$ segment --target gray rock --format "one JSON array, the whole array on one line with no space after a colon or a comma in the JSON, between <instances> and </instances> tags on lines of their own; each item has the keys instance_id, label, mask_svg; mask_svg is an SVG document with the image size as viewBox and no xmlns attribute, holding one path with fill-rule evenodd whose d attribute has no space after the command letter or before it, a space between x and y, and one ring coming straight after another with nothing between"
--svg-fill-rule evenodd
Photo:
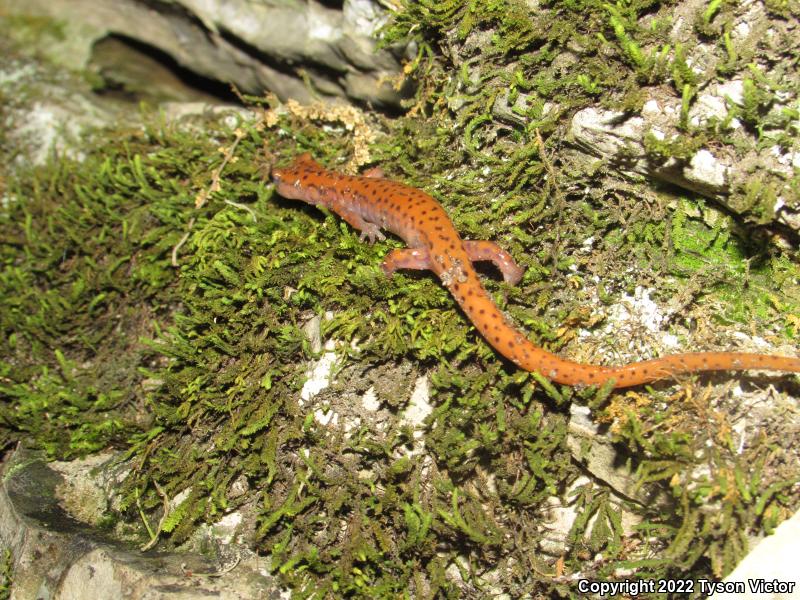
<instances>
[{"instance_id":1,"label":"gray rock","mask_svg":"<svg viewBox=\"0 0 800 600\"><path fill-rule=\"evenodd\" d=\"M11 599L67 600L92 598L123 599L187 599L211 597L226 600L234 600L281 596L277 582L268 575L268 561L240 547L228 545L226 555L235 557L222 565L198 553L141 552L132 545L111 539L110 534L95 525L107 503L102 484L114 481L117 469L110 455L66 463L47 464L39 454L18 448L5 460L0 488L0 544L11 551L13 559Z\"/></svg>"},{"instance_id":2,"label":"gray rock","mask_svg":"<svg viewBox=\"0 0 800 600\"><path fill-rule=\"evenodd\" d=\"M82 154L80 149L85 133L90 130L114 122L124 122L124 116L110 106L99 103L86 83L68 74L59 73L38 62L21 57L4 60L0 65L0 94L5 100L2 124L7 138L3 143L10 155L4 157L8 164L44 164L54 153L63 154L79 159Z\"/></svg>"},{"instance_id":3,"label":"gray rock","mask_svg":"<svg viewBox=\"0 0 800 600\"><path fill-rule=\"evenodd\" d=\"M736 213L746 213L753 207L734 191L746 188L750 175L757 173L761 181L773 182L777 193L773 207L776 220L800 232L800 209L787 205L780 194L782 189L790 197L795 162L800 164L800 155L785 156L775 147L760 149L754 144L744 157L738 157L729 151L715 152L707 148L699 148L690 157L658 159L647 152L645 139L648 134L659 140L675 136L679 107L663 107L655 100L650 100L640 115L630 115L588 107L576 113L571 124L570 139L580 150L616 165L623 171L670 183L713 199ZM689 115L693 119L707 118L710 113L700 111L719 103L709 104L710 96Z\"/></svg>"},{"instance_id":4,"label":"gray rock","mask_svg":"<svg viewBox=\"0 0 800 600\"><path fill-rule=\"evenodd\" d=\"M378 5L364 0L345 0L342 10L329 8L314 0L249 2L245 0L208 1L204 0L174 0L157 4L140 0L0 0L0 12L15 17L48 17L60 26L64 33L41 42L41 51L59 63L74 69L87 69L98 43L111 37L134 42L164 54L185 70L210 80L233 84L244 93L257 94L272 91L282 99L293 98L303 103L326 98L342 98L382 106L398 107L402 96L390 82L401 70L396 53L377 49L372 34L385 21L384 12Z\"/></svg>"}]
</instances>

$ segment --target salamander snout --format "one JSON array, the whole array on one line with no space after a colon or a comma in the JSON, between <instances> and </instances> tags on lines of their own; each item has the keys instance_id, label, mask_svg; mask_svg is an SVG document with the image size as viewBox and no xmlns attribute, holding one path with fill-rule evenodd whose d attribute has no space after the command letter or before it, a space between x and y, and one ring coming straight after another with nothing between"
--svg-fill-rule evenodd
<instances>
[{"instance_id":1,"label":"salamander snout","mask_svg":"<svg viewBox=\"0 0 800 600\"><path fill-rule=\"evenodd\" d=\"M289 199L300 199L299 193L301 192L298 185L299 183L299 178L291 176L287 169L274 169L272 173L272 178L277 192L282 196Z\"/></svg>"}]
</instances>

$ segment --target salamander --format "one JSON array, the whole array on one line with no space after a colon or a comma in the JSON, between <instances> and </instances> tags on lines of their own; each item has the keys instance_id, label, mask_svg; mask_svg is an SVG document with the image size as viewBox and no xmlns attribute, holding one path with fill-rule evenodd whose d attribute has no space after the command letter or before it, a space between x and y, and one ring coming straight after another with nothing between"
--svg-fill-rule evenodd
<instances>
[{"instance_id":1,"label":"salamander","mask_svg":"<svg viewBox=\"0 0 800 600\"><path fill-rule=\"evenodd\" d=\"M492 261L501 272L506 282L516 285L521 279L524 271L509 254L493 242L462 240L442 206L424 191L384 178L379 170L374 169L363 176L352 176L326 169L314 160L309 153L303 153L287 167L273 169L272 175L276 190L283 197L302 201L331 210L360 232L360 240L384 240L383 228L403 239L408 248L391 250L382 263L383 272L389 277L398 269L429 269L436 274L486 341L503 356L522 369L538 373L556 383L576 386L601 385L610 382L612 387L621 388L643 384L678 375L706 371L763 369L775 371L800 372L800 358L739 352L704 352L677 354L618 366L604 366L572 362L538 347L513 325L495 304L483 286L473 266L474 261Z\"/></svg>"}]
</instances>

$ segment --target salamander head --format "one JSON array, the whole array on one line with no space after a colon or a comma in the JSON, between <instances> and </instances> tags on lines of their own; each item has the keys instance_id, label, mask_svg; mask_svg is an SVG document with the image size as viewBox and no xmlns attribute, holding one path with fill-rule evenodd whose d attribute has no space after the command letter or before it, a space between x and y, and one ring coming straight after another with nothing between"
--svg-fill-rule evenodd
<instances>
[{"instance_id":1,"label":"salamander head","mask_svg":"<svg viewBox=\"0 0 800 600\"><path fill-rule=\"evenodd\" d=\"M315 161L309 153L304 153L295 158L294 162L286 167L272 169L272 176L277 192L285 198L300 200L316 205L319 201L319 193L315 180L315 176L324 173L324 168Z\"/></svg>"}]
</instances>

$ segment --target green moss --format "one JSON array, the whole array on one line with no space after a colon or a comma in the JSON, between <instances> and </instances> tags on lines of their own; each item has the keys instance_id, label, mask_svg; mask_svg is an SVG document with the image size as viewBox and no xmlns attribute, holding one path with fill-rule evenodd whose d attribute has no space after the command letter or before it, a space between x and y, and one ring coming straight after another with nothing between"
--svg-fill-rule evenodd
<instances>
[{"instance_id":1,"label":"green moss","mask_svg":"<svg viewBox=\"0 0 800 600\"><path fill-rule=\"evenodd\" d=\"M520 549L506 541L509 528L536 537L524 515L564 489L576 475L566 445L566 419L542 409L540 401L561 403L574 399L574 393L508 370L467 324L446 292L432 278L400 274L387 281L377 268L390 243L371 246L358 242L357 233L337 220L263 194L247 211L227 205L196 225L187 243L179 288L184 309L156 346L172 362L157 374L165 383L149 398L158 425L137 439L131 452L147 459L127 485L131 506L137 493L146 511L157 510L163 501L148 482L159 481L168 499L189 488L192 492L161 529L177 543L189 535L195 522L237 507L246 497L231 497L230 484L242 474L264 497L257 542L297 593L392 595L424 581L444 597L456 593L452 582L442 577L443 568L468 547L477 566L492 555L511 556ZM687 200L671 208L668 222L656 212L628 224L625 236L604 235L619 230L611 205L559 204L533 212L513 193L499 199L497 213L480 212L482 187L468 171L427 183L422 163L408 161L406 180L417 180L452 206L458 228L474 237L499 237L491 231L498 217L517 224L520 239L508 238L510 247L529 239L531 226L548 224L536 243L580 245L580 236L604 234L601 249L612 264L632 257L645 269L654 269L653 257L661 256L660 273L679 277L666 290L705 274L705 289L729 300L719 317L747 322L770 314L775 291L766 287L777 265L748 266L746 248L721 215L698 213ZM429 480L418 457L395 458L411 438L403 428L390 426L386 433L366 427L355 438L332 437L296 399L312 352L298 326L311 315L331 309L337 313L321 333L346 345L358 338L360 368L409 357L421 368L437 366L430 379L436 402L424 443L442 471ZM632 560L624 555L619 510L603 490L582 489L567 563L578 569L582 551L604 552L627 564L661 575L702 568L704 557L711 557L713 569L729 569L742 550L740 530L757 526L750 516L758 501L752 496L731 507L737 518L703 523L706 540L700 551L686 549L683 536L703 519L700 495L684 500L670 520L655 511L646 514L648 531L660 530L670 549L657 564ZM546 253L539 258L518 252L532 267L521 291L489 283L496 299L545 344L557 348L568 341L554 332L558 323L585 320L572 299L553 289L551 280L570 277L572 260L551 264ZM685 474L700 442L682 430L660 432L650 424L660 413L629 414L619 442L646 454L640 469L643 485L661 485ZM496 493L483 498L470 491L484 469L495 474ZM498 169L489 176L500 186L519 173ZM242 158L257 147L255 132L241 143ZM306 137L329 148L336 141L307 130ZM791 497L776 495L767 502L779 513ZM470 585L481 585L470 570L463 571ZM418 493L422 481L433 487L424 498ZM759 471L748 471L747 481L761 482ZM234 168L229 177L249 186ZM668 239L672 253L662 253ZM502 505L504 520L495 518Z\"/></svg>"},{"instance_id":2,"label":"green moss","mask_svg":"<svg viewBox=\"0 0 800 600\"><path fill-rule=\"evenodd\" d=\"M58 43L64 42L67 37L64 24L51 18L32 15L13 15L3 14L3 29L8 35L12 35L16 45L20 47L27 47L36 46L44 40L48 40Z\"/></svg>"},{"instance_id":3,"label":"green moss","mask_svg":"<svg viewBox=\"0 0 800 600\"><path fill-rule=\"evenodd\" d=\"M286 113L273 129L242 123L240 133L209 121L202 137L153 123L143 132L118 132L79 164L64 160L8 180L11 202L0 220L0 294L3 300L0 390L5 445L26 437L59 457L125 443L134 468L123 488L123 517L145 521L162 544L180 544L199 524L245 505L258 507L253 543L298 597L453 597L487 592L491 580L512 596L574 593L551 576L557 566L538 552L547 505L556 496L577 511L559 565L565 572L610 578L619 568L635 568L638 576L716 577L728 571L745 550L745 536L769 530L798 503L796 466L765 469L766 457L798 437L789 424L738 454L727 422L708 418L709 398L675 402L691 385L637 389L631 394L566 388L512 368L483 341L436 279L420 272L383 276L379 261L398 241L367 245L339 218L278 198L265 180L265 147L279 161L307 149L329 167L340 167L351 150L343 132ZM369 150L388 175L424 189L444 203L464 237L497 240L527 268L524 281L515 289L487 277L491 296L536 343L571 356L586 356L586 344L575 332L597 326L596 295L607 305L641 285L655 290L661 299L679 298L707 330L737 323L773 328L777 340L796 337L798 264L700 200L607 179L604 170L566 164L562 143L573 111L598 101L619 109L641 106L644 82L663 84L683 98L685 114L702 82L689 68L682 50L664 52L670 6L653 3L544 2L535 15L518 2L410 2L387 28L385 41L415 39L421 48L413 67L421 82L408 117L371 122L382 134ZM568 448L568 404L585 402L612 425L612 434L646 492L668 497L660 506L620 500L601 482L574 484L581 473ZM303 329L319 317L321 339L337 341L340 361L330 386L312 401L299 401L309 363L320 357ZM434 407L421 440L400 419L417 378L426 374ZM648 151L656 158L687 158L719 131L694 131L684 118L682 136L667 143L649 139ZM772 106L772 85L755 74L743 109L754 131ZM438 48L447 32L466 60L455 74ZM360 395L372 386L384 411L379 425L360 408ZM327 409L354 421L353 429L320 424L315 413ZM622 528L622 509L643 519L632 533ZM778 192L752 187L753 207ZM725 4L707 14L709 27L725 17ZM564 62L566 44L577 58Z\"/></svg>"},{"instance_id":4,"label":"green moss","mask_svg":"<svg viewBox=\"0 0 800 600\"><path fill-rule=\"evenodd\" d=\"M13 584L13 567L14 561L12 553L9 549L5 549L2 562L0 565L0 600L6 600L10 597Z\"/></svg>"},{"instance_id":5,"label":"green moss","mask_svg":"<svg viewBox=\"0 0 800 600\"><path fill-rule=\"evenodd\" d=\"M183 216L179 207L189 199L179 178L190 174L179 166L191 159L138 134L128 135L126 140L114 141L80 165L66 159L10 180L7 191L8 204L0 216L0 262L0 292L4 307L0 320L2 335L0 357L0 395L5 400L0 406L6 425L1 443L8 445L24 431L27 438L45 445L52 455L83 454L124 438L134 425L138 403L142 401L138 369L155 355L136 336L149 336L170 303L174 271L169 264L169 247L179 239ZM138 151L146 147L152 154L145 169ZM122 336L113 333L120 330L134 333Z\"/></svg>"},{"instance_id":6,"label":"green moss","mask_svg":"<svg viewBox=\"0 0 800 600\"><path fill-rule=\"evenodd\" d=\"M655 136L651 131L645 134L643 141L645 149L652 159L659 162L666 161L671 158L677 158L688 162L707 142L706 136L701 135L679 136L669 139L661 139Z\"/></svg>"},{"instance_id":7,"label":"green moss","mask_svg":"<svg viewBox=\"0 0 800 600\"><path fill-rule=\"evenodd\" d=\"M696 462L698 449L688 435L677 438L672 436L657 435L637 450L646 456L656 449L661 456L668 452L673 454L673 461L645 458L640 464L643 480L668 482L676 502L672 523L655 513L639 527L651 535L657 530L659 537L670 540L661 558L655 561L650 558L625 562L625 567L637 569L642 577L652 575L679 577L683 573L709 570L713 577L720 578L747 554L748 544L744 532L761 528L765 518L770 522L796 500L784 493L798 480L786 470L781 474L788 477L765 490L763 485L769 445L777 442L773 439L764 446L747 450L744 456L739 456L730 439L728 447L707 447L700 460L709 475L690 475L684 466ZM717 507L713 512L704 509L710 505ZM655 449L653 442L662 446ZM644 439L640 432L637 437Z\"/></svg>"}]
</instances>

